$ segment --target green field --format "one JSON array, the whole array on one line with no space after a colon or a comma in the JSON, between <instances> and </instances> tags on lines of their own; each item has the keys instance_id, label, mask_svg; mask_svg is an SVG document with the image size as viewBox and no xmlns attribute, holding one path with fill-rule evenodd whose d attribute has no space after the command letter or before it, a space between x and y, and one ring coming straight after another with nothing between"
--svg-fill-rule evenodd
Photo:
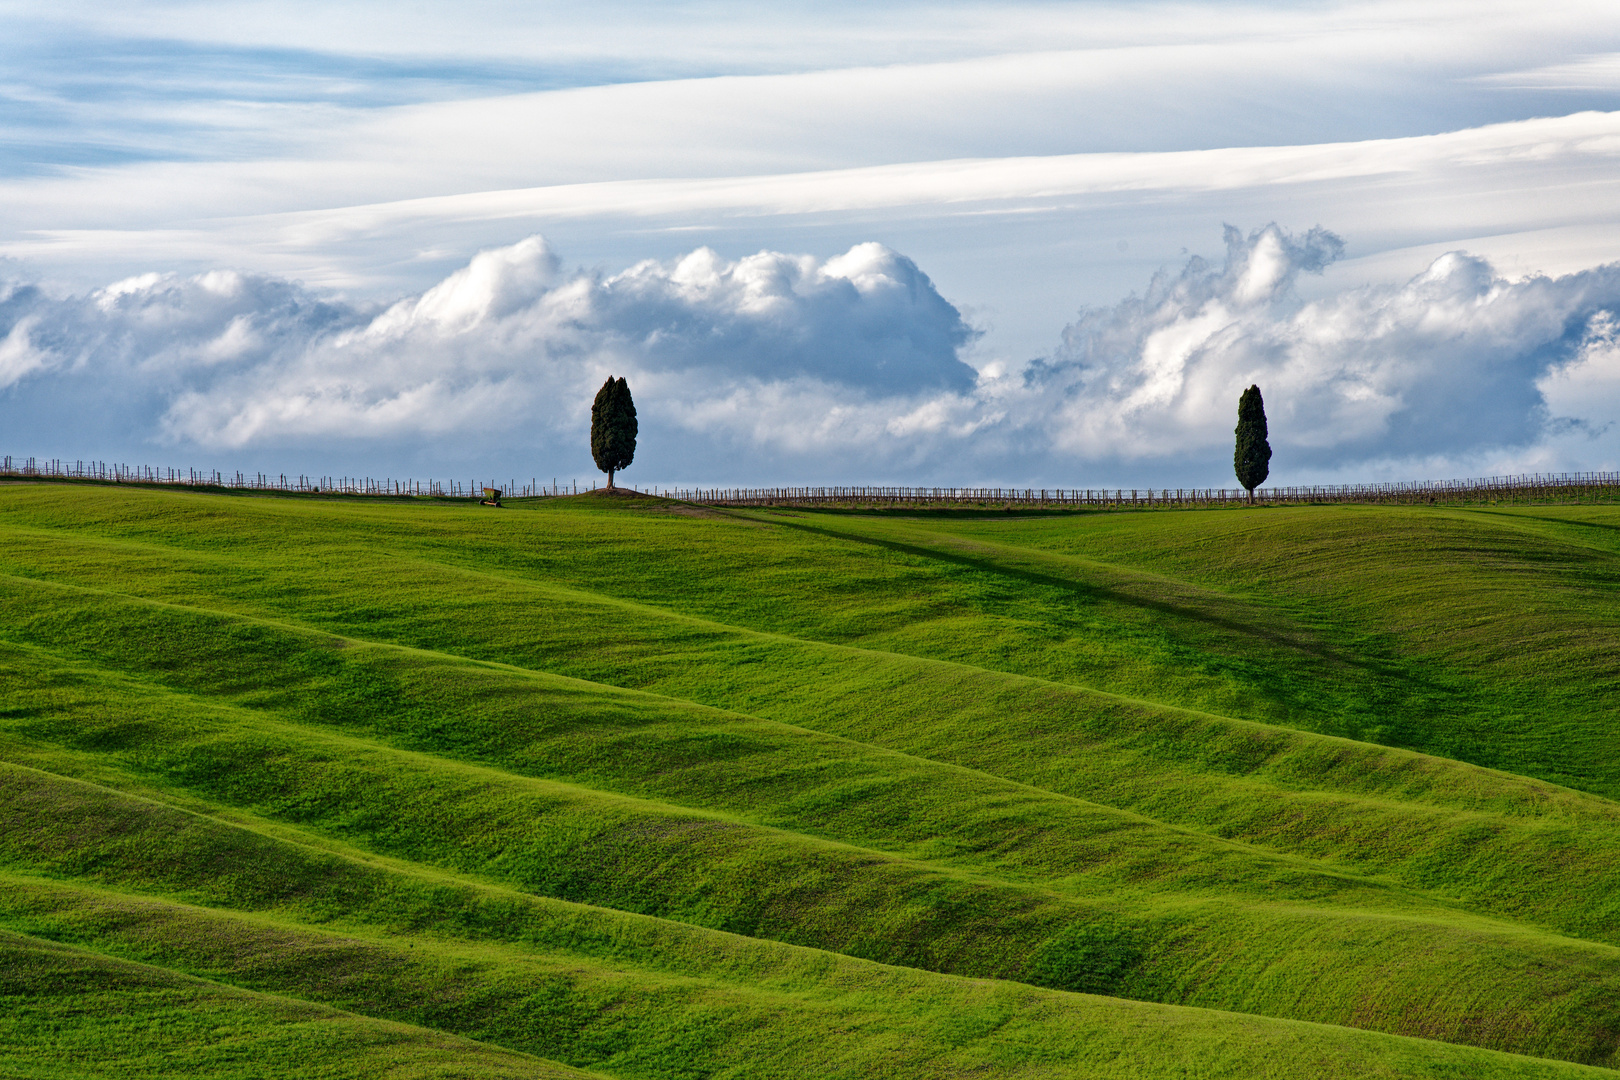
<instances>
[{"instance_id":1,"label":"green field","mask_svg":"<svg viewBox=\"0 0 1620 1080\"><path fill-rule=\"evenodd\" d=\"M1614 1075L1620 1048L1620 507L1324 507L1052 514L707 510L658 500L581 496L482 508L468 502L228 495L70 484L0 484L0 1075L30 1077L1121 1077L1534 1077Z\"/></svg>"}]
</instances>

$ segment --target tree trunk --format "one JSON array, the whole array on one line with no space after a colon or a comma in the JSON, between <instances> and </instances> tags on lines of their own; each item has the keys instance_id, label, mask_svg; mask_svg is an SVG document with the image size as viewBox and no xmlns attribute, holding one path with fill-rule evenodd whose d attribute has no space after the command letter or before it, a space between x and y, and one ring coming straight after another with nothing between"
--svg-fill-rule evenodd
<instances>
[{"instance_id":1,"label":"tree trunk","mask_svg":"<svg viewBox=\"0 0 1620 1080\"><path fill-rule=\"evenodd\" d=\"M614 474L615 470L608 470L608 490L614 490Z\"/></svg>"},{"instance_id":2,"label":"tree trunk","mask_svg":"<svg viewBox=\"0 0 1620 1080\"><path fill-rule=\"evenodd\" d=\"M1247 488L1247 501L1250 506L1254 504L1253 488Z\"/></svg>"}]
</instances>

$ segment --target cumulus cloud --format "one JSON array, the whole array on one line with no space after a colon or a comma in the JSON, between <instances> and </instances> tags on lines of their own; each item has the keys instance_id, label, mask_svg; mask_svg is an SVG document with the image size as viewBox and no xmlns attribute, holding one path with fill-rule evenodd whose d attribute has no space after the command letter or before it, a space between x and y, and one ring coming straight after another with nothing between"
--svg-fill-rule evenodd
<instances>
[{"instance_id":1,"label":"cumulus cloud","mask_svg":"<svg viewBox=\"0 0 1620 1080\"><path fill-rule=\"evenodd\" d=\"M596 385L609 373L628 376L653 414L673 429L696 431L716 425L745 442L758 438L792 451L857 434L835 418L858 414L876 398L925 401L972 392L977 373L959 355L977 334L912 261L878 244L862 244L829 259L765 252L731 261L704 247L668 264L648 260L614 275L566 271L540 237L483 252L428 291L380 309L327 300L284 280L221 271L183 278L149 273L78 297L53 300L35 286L14 287L0 304L0 387L47 378L125 381L163 399L153 430L167 442L225 449L299 441L463 437L488 444L518 430L577 428ZM942 422L924 415L912 422L926 427Z\"/></svg>"},{"instance_id":2,"label":"cumulus cloud","mask_svg":"<svg viewBox=\"0 0 1620 1080\"><path fill-rule=\"evenodd\" d=\"M1598 376L1620 302L1620 266L1610 265L1562 277L1505 281L1485 260L1453 251L1402 285L1354 289L1307 303L1294 290L1300 274L1318 273L1344 250L1341 239L1318 227L1298 237L1272 225L1247 235L1228 227L1226 260L1218 267L1195 257L1177 274L1160 273L1142 296L1086 313L1064 331L1061 348L1025 372L1031 407L1062 449L1089 458L1187 457L1208 454L1230 441L1237 394L1255 382L1266 391L1273 443L1293 469L1321 472L1382 460L1465 459L1505 448L1531 446L1556 425L1592 411L1596 401L1562 392L1562 388Z\"/></svg>"},{"instance_id":3,"label":"cumulus cloud","mask_svg":"<svg viewBox=\"0 0 1620 1080\"><path fill-rule=\"evenodd\" d=\"M1548 410L1551 430L1554 435L1581 434L1594 439L1612 431L1620 419L1620 321L1613 310L1602 310L1591 317L1579 346L1569 360L1552 366L1536 383Z\"/></svg>"},{"instance_id":4,"label":"cumulus cloud","mask_svg":"<svg viewBox=\"0 0 1620 1080\"><path fill-rule=\"evenodd\" d=\"M1049 355L1024 365L973 353L977 332L910 259L875 243L829 258L766 252L731 261L706 248L667 262L645 261L613 275L567 269L539 236L483 252L427 291L384 306L341 302L280 279L220 271L189 277L143 274L77 297L54 298L32 284L0 291L0 426L37 412L93 441L104 427L154 443L231 453L345 447L380 473L407 448L459 447L462 455L504 470L582 462L589 399L607 374L630 377L662 478L738 482L871 480L1072 484L1226 482L1237 395L1252 382L1266 391L1277 482L1392 469L1416 474L1479 462L1572 467L1613 466L1620 432L1620 264L1559 277L1506 280L1481 258L1450 252L1402 285L1364 287L1304 301L1295 284L1341 257L1344 241L1321 227L1297 235L1273 225L1245 234L1228 227L1223 261L1194 258L1115 306L1084 311Z\"/></svg>"},{"instance_id":5,"label":"cumulus cloud","mask_svg":"<svg viewBox=\"0 0 1620 1080\"><path fill-rule=\"evenodd\" d=\"M911 261L877 244L863 244L829 260L764 252L732 262L702 248L671 264L645 261L617 275L561 274L558 261L538 236L509 247L487 251L422 295L393 305L369 321L297 342L296 352L179 397L162 419L171 434L204 444L238 445L262 436L453 431L469 427L498 427L537 417L555 426L576 422L596 383L611 372L629 376L659 400L687 401L696 414L742 387L796 385L800 396L920 394L972 387L975 374L957 355L975 334Z\"/></svg>"}]
</instances>

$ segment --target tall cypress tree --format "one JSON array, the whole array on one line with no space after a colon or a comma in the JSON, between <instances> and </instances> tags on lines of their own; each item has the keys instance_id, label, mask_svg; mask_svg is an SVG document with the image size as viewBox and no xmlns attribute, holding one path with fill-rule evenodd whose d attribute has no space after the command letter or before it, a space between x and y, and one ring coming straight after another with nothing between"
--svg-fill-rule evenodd
<instances>
[{"instance_id":1,"label":"tall cypress tree","mask_svg":"<svg viewBox=\"0 0 1620 1080\"><path fill-rule=\"evenodd\" d=\"M1240 397L1238 412L1238 423L1235 430L1236 442L1234 457L1234 469L1239 482L1248 492L1249 502L1253 502L1253 489L1265 481L1269 473L1269 462L1272 452L1269 445L1267 424L1261 392L1257 385L1251 385Z\"/></svg>"},{"instance_id":2,"label":"tall cypress tree","mask_svg":"<svg viewBox=\"0 0 1620 1080\"><path fill-rule=\"evenodd\" d=\"M629 466L633 460L637 433L636 410L625 379L609 377L595 397L592 412L591 449L596 466L608 474L608 489L613 489L615 472Z\"/></svg>"}]
</instances>

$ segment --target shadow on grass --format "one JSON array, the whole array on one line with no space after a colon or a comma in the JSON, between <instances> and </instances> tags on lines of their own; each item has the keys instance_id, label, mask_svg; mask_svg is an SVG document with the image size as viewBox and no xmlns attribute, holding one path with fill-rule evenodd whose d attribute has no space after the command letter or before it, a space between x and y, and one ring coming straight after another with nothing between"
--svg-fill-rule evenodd
<instances>
[{"instance_id":1,"label":"shadow on grass","mask_svg":"<svg viewBox=\"0 0 1620 1080\"><path fill-rule=\"evenodd\" d=\"M1112 586L1083 582L1030 569L1006 566L991 559L897 540L867 536L773 515L770 522L831 539L849 541L1059 591L1083 601L1117 605L1150 613L1172 626L1178 621L1200 627L1222 641L1217 652L1208 641L1189 641L1171 631L1171 639L1177 647L1209 658L1225 675L1238 677L1243 685L1279 706L1303 709L1315 722L1296 726L1355 739L1471 760L1473 756L1449 745L1438 746L1434 732L1411 727L1412 714L1432 715L1438 702L1458 700L1466 694L1458 685L1418 673L1396 659L1368 654L1368 640L1359 638L1352 653L1319 638L1311 627L1300 626L1287 630L1269 628L1194 606L1144 596ZM1325 693L1355 697L1378 722L1339 730L1323 725L1322 709L1310 706ZM1325 688L1311 670L1325 666L1349 673L1354 684ZM1261 680L1250 670L1232 670L1231 663L1252 661L1258 650L1274 662L1262 667L1275 677ZM1243 601L1214 592L1211 599L1237 606Z\"/></svg>"}]
</instances>

